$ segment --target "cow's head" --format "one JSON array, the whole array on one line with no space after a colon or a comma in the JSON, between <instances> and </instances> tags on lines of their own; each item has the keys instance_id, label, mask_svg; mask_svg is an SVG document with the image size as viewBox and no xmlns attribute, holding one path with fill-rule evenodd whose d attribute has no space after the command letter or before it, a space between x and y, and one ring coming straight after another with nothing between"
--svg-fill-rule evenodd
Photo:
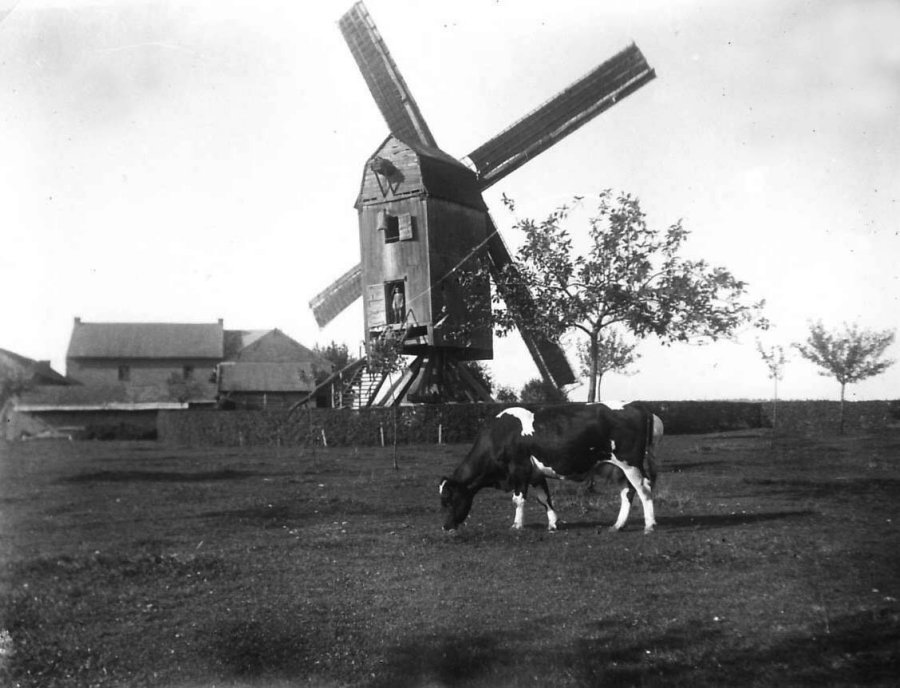
<instances>
[{"instance_id":1,"label":"cow's head","mask_svg":"<svg viewBox=\"0 0 900 688\"><path fill-rule=\"evenodd\" d=\"M447 531L455 530L467 517L473 501L473 495L461 484L448 478L442 478L439 487L444 522L443 529Z\"/></svg>"}]
</instances>

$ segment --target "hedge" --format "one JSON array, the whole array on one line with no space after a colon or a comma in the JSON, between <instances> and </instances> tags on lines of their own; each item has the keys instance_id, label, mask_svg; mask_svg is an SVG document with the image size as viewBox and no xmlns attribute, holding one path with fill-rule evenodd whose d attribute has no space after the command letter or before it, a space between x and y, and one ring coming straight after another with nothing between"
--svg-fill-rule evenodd
<instances>
[{"instance_id":1,"label":"hedge","mask_svg":"<svg viewBox=\"0 0 900 688\"><path fill-rule=\"evenodd\" d=\"M381 443L392 444L396 435L397 444L442 442L449 443L471 442L488 417L495 415L510 404L448 404L350 410L304 408L294 412L276 411L242 411L198 410L161 412L158 423L160 440L173 444L210 446L277 445L291 446L315 443L333 445L371 445ZM761 404L746 402L645 402L651 410L662 418L667 434L718 432L762 427L763 417Z\"/></svg>"},{"instance_id":2,"label":"hedge","mask_svg":"<svg viewBox=\"0 0 900 688\"><path fill-rule=\"evenodd\" d=\"M829 436L838 434L840 426L840 401L779 401L775 407L771 401L761 404L765 427L772 427L774 414L776 434L805 436L822 435ZM900 420L900 399L891 401L870 401L848 402L844 403L844 429L846 434L861 434L885 431L897 427Z\"/></svg>"},{"instance_id":3,"label":"hedge","mask_svg":"<svg viewBox=\"0 0 900 688\"><path fill-rule=\"evenodd\" d=\"M393 444L395 435L398 444L427 443L464 443L471 442L484 421L510 404L445 404L357 410L306 408L295 411L236 410L232 411L210 410L161 411L158 420L158 439L169 444L212 446L274 445L294 446L311 444L360 445ZM645 401L646 405L664 421L666 435L695 434L772 428L772 402L692 401ZM838 433L839 403L824 401L778 401L776 433L780 435L833 435ZM845 403L845 429L848 434L876 432L898 426L900 419L900 400Z\"/></svg>"}]
</instances>

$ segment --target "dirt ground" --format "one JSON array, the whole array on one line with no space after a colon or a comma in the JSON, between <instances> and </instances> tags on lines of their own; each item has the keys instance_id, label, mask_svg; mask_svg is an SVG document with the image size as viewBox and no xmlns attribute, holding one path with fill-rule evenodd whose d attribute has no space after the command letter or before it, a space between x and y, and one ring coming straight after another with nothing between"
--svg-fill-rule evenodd
<instances>
[{"instance_id":1,"label":"dirt ground","mask_svg":"<svg viewBox=\"0 0 900 688\"><path fill-rule=\"evenodd\" d=\"M624 532L605 533L618 511L618 496L610 486L592 494L577 484L550 483L563 526L551 535L539 505L528 504L524 531L510 531L514 508L509 495L488 489L479 494L467 525L455 536L440 531L438 480L466 455L467 445L399 447L395 472L392 448L314 448L176 449L153 443L41 442L0 445L0 686L358 686L411 688L429 686L894 686L900 673L900 435L772 442L766 434L736 434L665 437L656 503L658 530L644 536L638 500Z\"/></svg>"}]
</instances>

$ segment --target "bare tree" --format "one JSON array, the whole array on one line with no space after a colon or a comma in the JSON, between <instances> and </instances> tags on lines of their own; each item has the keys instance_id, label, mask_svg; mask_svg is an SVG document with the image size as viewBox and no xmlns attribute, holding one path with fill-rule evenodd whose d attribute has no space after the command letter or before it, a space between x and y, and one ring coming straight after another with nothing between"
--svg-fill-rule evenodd
<instances>
[{"instance_id":1,"label":"bare tree","mask_svg":"<svg viewBox=\"0 0 900 688\"><path fill-rule=\"evenodd\" d=\"M783 379L783 372L786 361L787 360L782 346L776 345L766 348L758 338L756 342L757 349L769 371L769 378L773 380L774 387L773 394L773 409L772 418L773 432L776 427L777 419L778 382Z\"/></svg>"},{"instance_id":2,"label":"bare tree","mask_svg":"<svg viewBox=\"0 0 900 688\"><path fill-rule=\"evenodd\" d=\"M809 336L805 342L793 344L802 356L821 368L820 375L836 378L840 385L840 434L844 434L844 406L846 385L854 383L880 374L893 364L893 360L883 359L884 354L895 338L895 333L891 330L878 331L861 329L857 324L844 324L843 331L828 332L820 320L810 324Z\"/></svg>"}]
</instances>

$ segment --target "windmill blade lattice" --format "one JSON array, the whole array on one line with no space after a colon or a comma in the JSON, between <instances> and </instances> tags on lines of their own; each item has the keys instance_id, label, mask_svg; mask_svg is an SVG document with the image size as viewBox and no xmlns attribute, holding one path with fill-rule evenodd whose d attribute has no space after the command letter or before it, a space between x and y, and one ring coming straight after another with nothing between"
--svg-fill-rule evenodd
<instances>
[{"instance_id":1,"label":"windmill blade lattice","mask_svg":"<svg viewBox=\"0 0 900 688\"><path fill-rule=\"evenodd\" d=\"M361 265L357 264L325 289L310 300L309 305L319 327L323 327L333 320L336 316L362 295L362 270Z\"/></svg>"},{"instance_id":2,"label":"windmill blade lattice","mask_svg":"<svg viewBox=\"0 0 900 688\"><path fill-rule=\"evenodd\" d=\"M407 143L417 143L436 148L436 143L414 99L369 14L362 2L358 2L339 19L339 28L391 133Z\"/></svg>"},{"instance_id":3,"label":"windmill blade lattice","mask_svg":"<svg viewBox=\"0 0 900 688\"><path fill-rule=\"evenodd\" d=\"M478 174L480 188L484 190L536 156L654 78L655 73L635 44L633 44L605 62L468 155Z\"/></svg>"}]
</instances>

